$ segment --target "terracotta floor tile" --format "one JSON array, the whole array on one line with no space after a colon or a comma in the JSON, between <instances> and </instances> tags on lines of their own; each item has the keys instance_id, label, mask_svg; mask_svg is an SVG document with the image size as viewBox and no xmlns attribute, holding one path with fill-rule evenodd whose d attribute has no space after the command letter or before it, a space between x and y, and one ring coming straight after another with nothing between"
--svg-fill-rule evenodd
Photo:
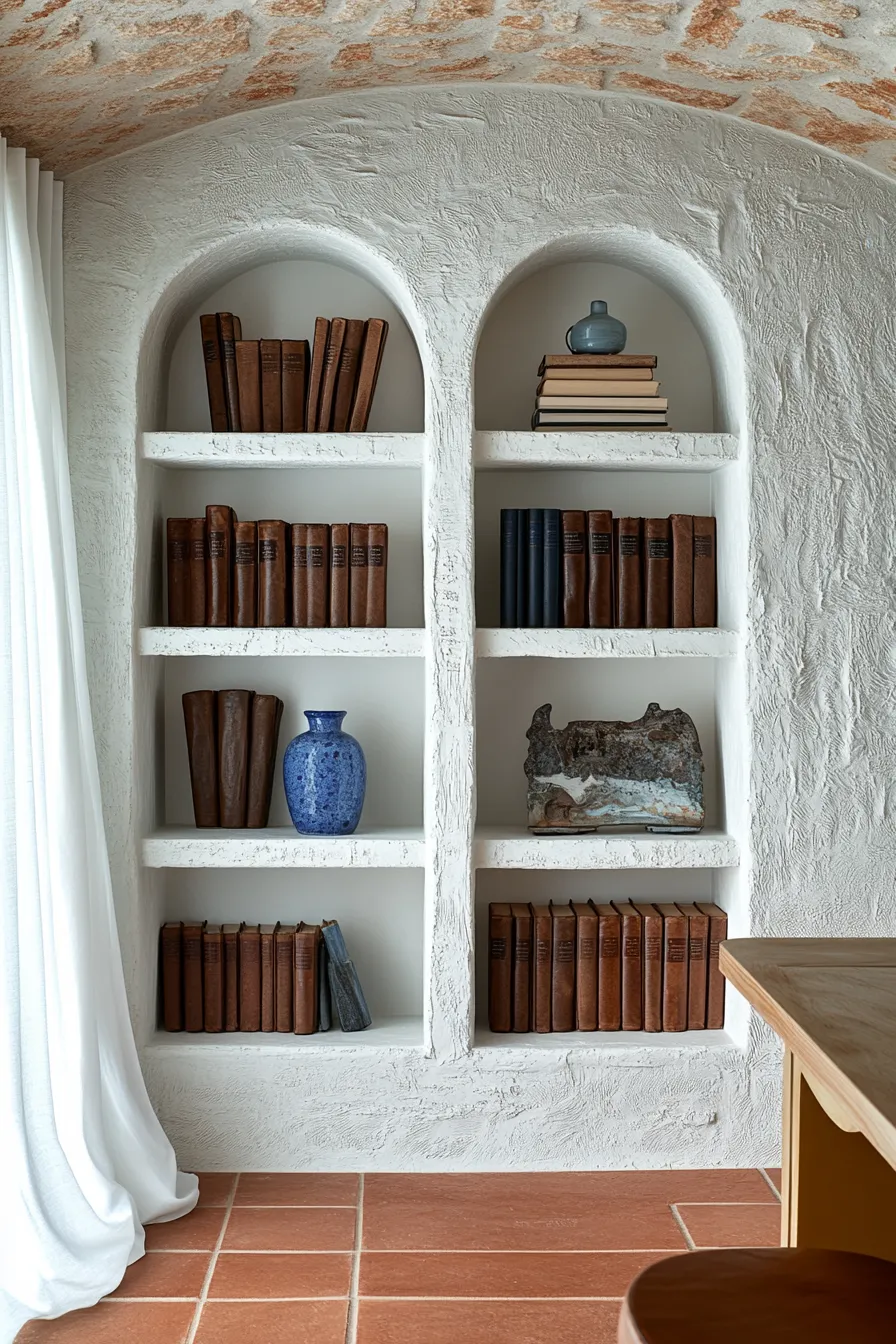
<instances>
[{"instance_id":1,"label":"terracotta floor tile","mask_svg":"<svg viewBox=\"0 0 896 1344\"><path fill-rule=\"evenodd\" d=\"M772 1182L780 1196L782 1185L782 1172L781 1168L766 1168L765 1170L767 1175Z\"/></svg>"},{"instance_id":2,"label":"terracotta floor tile","mask_svg":"<svg viewBox=\"0 0 896 1344\"><path fill-rule=\"evenodd\" d=\"M241 1175L235 1201L236 1205L357 1205L358 1178L356 1174L299 1173L248 1173Z\"/></svg>"},{"instance_id":3,"label":"terracotta floor tile","mask_svg":"<svg viewBox=\"0 0 896 1344\"><path fill-rule=\"evenodd\" d=\"M347 1296L350 1288L351 1254L252 1254L224 1253L219 1256L209 1291L209 1298L309 1298Z\"/></svg>"},{"instance_id":4,"label":"terracotta floor tile","mask_svg":"<svg viewBox=\"0 0 896 1344\"><path fill-rule=\"evenodd\" d=\"M346 1325L347 1303L335 1301L311 1301L305 1302L233 1303L210 1302L205 1305L194 1344L344 1344Z\"/></svg>"},{"instance_id":5,"label":"terracotta floor tile","mask_svg":"<svg viewBox=\"0 0 896 1344\"><path fill-rule=\"evenodd\" d=\"M210 1261L210 1256L202 1253L180 1254L176 1252L150 1252L129 1267L119 1288L110 1296L116 1298L141 1297L198 1298Z\"/></svg>"},{"instance_id":6,"label":"terracotta floor tile","mask_svg":"<svg viewBox=\"0 0 896 1344\"><path fill-rule=\"evenodd\" d=\"M224 1250L305 1251L344 1251L353 1249L356 1217L354 1208L239 1208L233 1207L222 1246Z\"/></svg>"},{"instance_id":7,"label":"terracotta floor tile","mask_svg":"<svg viewBox=\"0 0 896 1344\"><path fill-rule=\"evenodd\" d=\"M453 1344L586 1344L616 1344L619 1303L560 1302L454 1301L382 1301L363 1299L359 1305L357 1344ZM199 1344L205 1344L200 1329Z\"/></svg>"},{"instance_id":8,"label":"terracotta floor tile","mask_svg":"<svg viewBox=\"0 0 896 1344\"><path fill-rule=\"evenodd\" d=\"M515 1298L570 1297L623 1297L634 1276L669 1253L623 1252L614 1253L588 1252L582 1253L564 1252L551 1254L482 1252L478 1253L414 1253L366 1252L361 1256L359 1293L366 1297L511 1297Z\"/></svg>"},{"instance_id":9,"label":"terracotta floor tile","mask_svg":"<svg viewBox=\"0 0 896 1344\"><path fill-rule=\"evenodd\" d=\"M54 1321L32 1321L21 1330L16 1338L16 1344L149 1344L184 1344L196 1307L190 1302L166 1303L136 1303L121 1301L101 1303L90 1309L73 1312Z\"/></svg>"},{"instance_id":10,"label":"terracotta floor tile","mask_svg":"<svg viewBox=\"0 0 896 1344\"><path fill-rule=\"evenodd\" d=\"M677 1209L695 1244L698 1249L732 1247L771 1247L780 1245L781 1206L776 1202L770 1205L751 1205L678 1204Z\"/></svg>"},{"instance_id":11,"label":"terracotta floor tile","mask_svg":"<svg viewBox=\"0 0 896 1344\"><path fill-rule=\"evenodd\" d=\"M214 1250L221 1229L226 1210L218 1208L198 1208L181 1218L169 1222L147 1225L145 1243L147 1250Z\"/></svg>"},{"instance_id":12,"label":"terracotta floor tile","mask_svg":"<svg viewBox=\"0 0 896 1344\"><path fill-rule=\"evenodd\" d=\"M199 1180L199 1196L198 1207L222 1206L226 1204L237 1176L233 1173L216 1173L197 1173Z\"/></svg>"}]
</instances>

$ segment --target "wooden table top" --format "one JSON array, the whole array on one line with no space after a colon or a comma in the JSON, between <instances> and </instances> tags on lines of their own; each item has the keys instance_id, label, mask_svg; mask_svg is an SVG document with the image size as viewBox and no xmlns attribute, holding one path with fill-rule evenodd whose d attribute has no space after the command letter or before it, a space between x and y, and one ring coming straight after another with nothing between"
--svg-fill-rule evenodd
<instances>
[{"instance_id":1,"label":"wooden table top","mask_svg":"<svg viewBox=\"0 0 896 1344\"><path fill-rule=\"evenodd\" d=\"M844 1126L862 1133L892 1167L896 1168L896 939L742 939L723 942L720 952L720 969L784 1041L808 1076L835 1098L839 1113L852 1123Z\"/></svg>"}]
</instances>

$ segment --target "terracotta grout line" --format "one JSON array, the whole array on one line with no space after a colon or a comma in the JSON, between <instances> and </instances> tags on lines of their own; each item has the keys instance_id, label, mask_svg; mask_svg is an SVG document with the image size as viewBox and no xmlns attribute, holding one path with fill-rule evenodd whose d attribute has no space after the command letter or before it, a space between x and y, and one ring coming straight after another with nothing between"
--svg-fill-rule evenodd
<instances>
[{"instance_id":1,"label":"terracotta grout line","mask_svg":"<svg viewBox=\"0 0 896 1344\"><path fill-rule=\"evenodd\" d=\"M769 1186L776 1199L779 1204L781 1203L781 1194L775 1185L767 1171L763 1168L758 1169L763 1178Z\"/></svg>"},{"instance_id":2,"label":"terracotta grout line","mask_svg":"<svg viewBox=\"0 0 896 1344\"><path fill-rule=\"evenodd\" d=\"M773 1208L774 1204L770 1201L688 1201L677 1201L681 1207L730 1207L737 1208L748 1207Z\"/></svg>"},{"instance_id":3,"label":"terracotta grout line","mask_svg":"<svg viewBox=\"0 0 896 1344\"><path fill-rule=\"evenodd\" d=\"M360 1266L362 1246L363 1220L364 1173L359 1173L358 1184L355 1232L348 1305L346 1319L345 1344L356 1344L357 1339L358 1321Z\"/></svg>"},{"instance_id":4,"label":"terracotta grout line","mask_svg":"<svg viewBox=\"0 0 896 1344\"><path fill-rule=\"evenodd\" d=\"M369 1255L587 1255L670 1255L681 1248L667 1247L603 1248L523 1249L502 1247L486 1248L425 1248L419 1249L393 1248L365 1249L363 1253ZM218 1250L218 1256L244 1255L353 1256L353 1248L321 1250L284 1248L244 1249ZM196 1249L159 1249L146 1252L153 1255L212 1255L212 1248Z\"/></svg>"},{"instance_id":5,"label":"terracotta grout line","mask_svg":"<svg viewBox=\"0 0 896 1344\"><path fill-rule=\"evenodd\" d=\"M221 1228L216 1244L211 1254L208 1267L203 1282L192 1321L188 1332L184 1340L184 1344L194 1344L204 1307L207 1300L212 1279L226 1232L231 1212L233 1208L240 1176L237 1172L225 1210Z\"/></svg>"},{"instance_id":6,"label":"terracotta grout line","mask_svg":"<svg viewBox=\"0 0 896 1344\"><path fill-rule=\"evenodd\" d=\"M686 1247L689 1251L695 1251L697 1248L678 1209L677 1205L673 1203L669 1205L670 1210L675 1221L680 1230L685 1241Z\"/></svg>"}]
</instances>

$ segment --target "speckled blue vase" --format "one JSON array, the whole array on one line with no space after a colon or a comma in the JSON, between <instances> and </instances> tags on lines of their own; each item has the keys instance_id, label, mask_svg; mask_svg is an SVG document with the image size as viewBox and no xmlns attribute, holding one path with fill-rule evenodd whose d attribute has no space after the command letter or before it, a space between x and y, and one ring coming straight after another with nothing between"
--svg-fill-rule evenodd
<instances>
[{"instance_id":1,"label":"speckled blue vase","mask_svg":"<svg viewBox=\"0 0 896 1344\"><path fill-rule=\"evenodd\" d=\"M357 828L363 805L366 787L366 764L363 751L357 740L340 728L347 711L305 711L310 729L292 740L285 750L283 765L284 785L290 814L297 831L303 835L351 835Z\"/></svg>"}]
</instances>

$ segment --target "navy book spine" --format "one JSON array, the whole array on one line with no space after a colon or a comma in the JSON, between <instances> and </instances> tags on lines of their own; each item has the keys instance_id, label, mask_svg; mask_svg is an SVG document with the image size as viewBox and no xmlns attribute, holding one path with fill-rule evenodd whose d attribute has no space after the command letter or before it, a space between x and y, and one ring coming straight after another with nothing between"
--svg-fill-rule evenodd
<instances>
[{"instance_id":1,"label":"navy book spine","mask_svg":"<svg viewBox=\"0 0 896 1344\"><path fill-rule=\"evenodd\" d=\"M517 509L517 554L516 573L517 577L516 592L516 618L515 625L520 628L525 627L527 618L527 548L528 544L527 529L527 510Z\"/></svg>"},{"instance_id":2,"label":"navy book spine","mask_svg":"<svg viewBox=\"0 0 896 1344\"><path fill-rule=\"evenodd\" d=\"M513 627L519 625L517 603L517 564L519 517L519 511L515 509L501 509L500 521L500 624L502 628Z\"/></svg>"},{"instance_id":3,"label":"navy book spine","mask_svg":"<svg viewBox=\"0 0 896 1344\"><path fill-rule=\"evenodd\" d=\"M559 509L545 509L543 530L543 624L547 628L556 628L561 624L560 617L561 529L561 514Z\"/></svg>"},{"instance_id":4,"label":"navy book spine","mask_svg":"<svg viewBox=\"0 0 896 1344\"><path fill-rule=\"evenodd\" d=\"M544 510L540 508L527 510L527 533L528 539L527 554L527 605L525 625L529 628L541 628L543 624L543 590L544 552Z\"/></svg>"}]
</instances>

